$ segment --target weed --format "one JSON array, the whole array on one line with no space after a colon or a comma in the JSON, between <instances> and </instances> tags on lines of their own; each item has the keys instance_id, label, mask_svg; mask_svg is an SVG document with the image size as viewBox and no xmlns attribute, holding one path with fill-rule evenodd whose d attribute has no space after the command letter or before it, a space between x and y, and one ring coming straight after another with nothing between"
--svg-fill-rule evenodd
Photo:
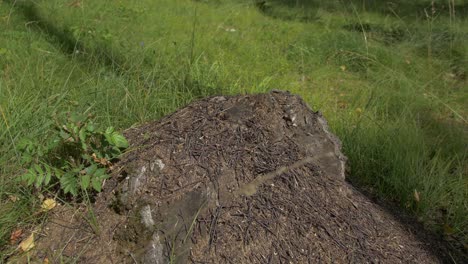
<instances>
[{"instance_id":1,"label":"weed","mask_svg":"<svg viewBox=\"0 0 468 264\"><path fill-rule=\"evenodd\" d=\"M77 197L81 190L86 194L89 189L101 192L103 181L110 176L106 173L107 168L111 166L111 162L121 154L121 149L127 148L128 144L125 138L111 127L104 130L98 128L88 115L70 113L63 124L56 118L54 132L42 144L31 138L23 138L18 145L21 155L21 163L28 167L27 172L20 177L21 181L40 190L44 188L52 188L59 183L64 194L70 194Z\"/></svg>"}]
</instances>

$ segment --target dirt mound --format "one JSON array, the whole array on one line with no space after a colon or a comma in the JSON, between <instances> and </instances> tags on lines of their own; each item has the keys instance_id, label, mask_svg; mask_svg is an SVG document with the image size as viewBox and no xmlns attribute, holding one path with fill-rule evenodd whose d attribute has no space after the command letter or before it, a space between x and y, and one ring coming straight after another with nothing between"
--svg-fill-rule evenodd
<instances>
[{"instance_id":1,"label":"dirt mound","mask_svg":"<svg viewBox=\"0 0 468 264\"><path fill-rule=\"evenodd\" d=\"M372 202L346 182L344 176L345 158L340 151L340 143L328 130L326 122L319 113L311 111L299 97L283 92L272 92L267 94L227 97L214 97L196 102L157 122L147 124L127 131L132 148L116 166L113 178L106 183L105 189L96 200L93 217L81 217L89 213L64 209L58 210L44 230L38 252L39 257L47 256L51 262L67 256L81 263L365 263L437 263L438 259L430 253L420 241L388 213Z\"/></svg>"}]
</instances>

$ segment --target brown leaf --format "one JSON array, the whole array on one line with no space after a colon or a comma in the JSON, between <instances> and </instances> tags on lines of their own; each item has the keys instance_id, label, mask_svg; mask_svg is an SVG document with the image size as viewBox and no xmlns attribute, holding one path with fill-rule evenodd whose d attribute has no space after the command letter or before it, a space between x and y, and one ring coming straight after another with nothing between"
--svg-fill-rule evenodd
<instances>
[{"instance_id":1,"label":"brown leaf","mask_svg":"<svg viewBox=\"0 0 468 264\"><path fill-rule=\"evenodd\" d=\"M109 163L110 162L106 160L108 159L102 158L100 160L100 164L105 165L103 166L107 166Z\"/></svg>"},{"instance_id":2,"label":"brown leaf","mask_svg":"<svg viewBox=\"0 0 468 264\"><path fill-rule=\"evenodd\" d=\"M21 237L21 236L23 233L22 229L17 229L13 231L12 230L10 237L10 244L12 245L16 244Z\"/></svg>"},{"instance_id":3,"label":"brown leaf","mask_svg":"<svg viewBox=\"0 0 468 264\"><path fill-rule=\"evenodd\" d=\"M92 155L91 155L93 159L96 163L100 163L100 160L94 152Z\"/></svg>"},{"instance_id":4,"label":"brown leaf","mask_svg":"<svg viewBox=\"0 0 468 264\"><path fill-rule=\"evenodd\" d=\"M91 155L94 161L95 162L100 164L104 166L106 166L111 165L111 161L110 163L106 158L98 158L94 152L92 155Z\"/></svg>"}]
</instances>

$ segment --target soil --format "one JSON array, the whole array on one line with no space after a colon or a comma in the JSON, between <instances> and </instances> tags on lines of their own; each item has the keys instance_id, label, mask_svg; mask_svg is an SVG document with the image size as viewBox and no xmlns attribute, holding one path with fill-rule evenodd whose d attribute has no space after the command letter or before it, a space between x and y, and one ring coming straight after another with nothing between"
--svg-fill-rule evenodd
<instances>
[{"instance_id":1,"label":"soil","mask_svg":"<svg viewBox=\"0 0 468 264\"><path fill-rule=\"evenodd\" d=\"M345 158L341 151L340 141L329 131L325 120L320 113L312 111L300 97L279 91L263 94L227 97L217 96L197 101L161 120L126 130L125 134L132 147L114 167L112 178L105 183L104 191L98 195L92 209L61 206L53 211L48 222L40 233L35 253L37 259L47 258L51 264L72 261L81 263L441 263L447 256L436 256L432 241L423 241L390 213L359 192L345 180Z\"/></svg>"}]
</instances>

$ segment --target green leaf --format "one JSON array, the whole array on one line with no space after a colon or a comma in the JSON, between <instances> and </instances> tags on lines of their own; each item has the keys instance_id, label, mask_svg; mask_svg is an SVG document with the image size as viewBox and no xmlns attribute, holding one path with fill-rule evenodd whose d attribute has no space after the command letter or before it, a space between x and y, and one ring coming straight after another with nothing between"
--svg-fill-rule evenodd
<instances>
[{"instance_id":1,"label":"green leaf","mask_svg":"<svg viewBox=\"0 0 468 264\"><path fill-rule=\"evenodd\" d=\"M104 168L100 168L95 171L95 172L92 179L92 185L95 190L99 192L101 192L102 186L103 181L108 178L110 177L108 176L110 175L106 174L106 169Z\"/></svg>"},{"instance_id":2,"label":"green leaf","mask_svg":"<svg viewBox=\"0 0 468 264\"><path fill-rule=\"evenodd\" d=\"M74 196L76 196L78 193L78 185L76 177L76 175L71 173L64 174L60 181L61 185L62 188L65 194L70 193Z\"/></svg>"},{"instance_id":3,"label":"green leaf","mask_svg":"<svg viewBox=\"0 0 468 264\"><path fill-rule=\"evenodd\" d=\"M32 145L34 145L31 139L27 138L23 138L21 139L20 139L17 145L18 149L21 151L25 151L29 149Z\"/></svg>"},{"instance_id":4,"label":"green leaf","mask_svg":"<svg viewBox=\"0 0 468 264\"><path fill-rule=\"evenodd\" d=\"M33 169L37 172L35 180L35 184L36 188L37 188L41 187L45 177L45 174L42 168L38 164L34 164Z\"/></svg>"},{"instance_id":5,"label":"green leaf","mask_svg":"<svg viewBox=\"0 0 468 264\"><path fill-rule=\"evenodd\" d=\"M121 151L118 147L113 146L110 151L108 151L107 155L106 153L106 158L110 160L115 158L119 156L122 152Z\"/></svg>"},{"instance_id":6,"label":"green leaf","mask_svg":"<svg viewBox=\"0 0 468 264\"><path fill-rule=\"evenodd\" d=\"M93 123L90 122L88 123L86 128L88 132L92 132L91 133L95 131L95 128Z\"/></svg>"},{"instance_id":7,"label":"green leaf","mask_svg":"<svg viewBox=\"0 0 468 264\"><path fill-rule=\"evenodd\" d=\"M127 148L129 146L128 142L123 135L122 135L118 133L113 133L112 138L114 145L119 148Z\"/></svg>"},{"instance_id":8,"label":"green leaf","mask_svg":"<svg viewBox=\"0 0 468 264\"><path fill-rule=\"evenodd\" d=\"M27 186L31 186L35 181L36 177L35 171L32 169L28 169L28 171L20 177L20 181L25 182Z\"/></svg>"},{"instance_id":9,"label":"green leaf","mask_svg":"<svg viewBox=\"0 0 468 264\"><path fill-rule=\"evenodd\" d=\"M62 139L67 140L69 138L70 138L71 135L63 130L60 130L59 134Z\"/></svg>"},{"instance_id":10,"label":"green leaf","mask_svg":"<svg viewBox=\"0 0 468 264\"><path fill-rule=\"evenodd\" d=\"M105 131L106 136L107 135L111 135L114 131L114 128L111 126L112 127L107 127Z\"/></svg>"},{"instance_id":11,"label":"green leaf","mask_svg":"<svg viewBox=\"0 0 468 264\"><path fill-rule=\"evenodd\" d=\"M51 170L49 166L45 166L46 172L45 174L44 185L48 185L49 184L51 180L52 174Z\"/></svg>"},{"instance_id":12,"label":"green leaf","mask_svg":"<svg viewBox=\"0 0 468 264\"><path fill-rule=\"evenodd\" d=\"M86 142L87 132L86 134L86 129L82 128L81 128L79 132L79 137L82 142L82 143Z\"/></svg>"},{"instance_id":13,"label":"green leaf","mask_svg":"<svg viewBox=\"0 0 468 264\"><path fill-rule=\"evenodd\" d=\"M105 133L104 135L105 139L106 142L102 142L104 143L103 145L107 144L111 144L112 146L112 136L111 132L110 134Z\"/></svg>"},{"instance_id":14,"label":"green leaf","mask_svg":"<svg viewBox=\"0 0 468 264\"><path fill-rule=\"evenodd\" d=\"M84 190L88 189L88 188L90 184L91 176L88 174L81 176L81 188Z\"/></svg>"},{"instance_id":15,"label":"green leaf","mask_svg":"<svg viewBox=\"0 0 468 264\"><path fill-rule=\"evenodd\" d=\"M97 178L93 178L92 181L92 185L93 189L97 191L97 192L101 192L102 188L102 181Z\"/></svg>"},{"instance_id":16,"label":"green leaf","mask_svg":"<svg viewBox=\"0 0 468 264\"><path fill-rule=\"evenodd\" d=\"M103 174L104 175L106 173L106 169L104 168L100 168L99 170L98 168L94 174L94 178L95 177L101 178Z\"/></svg>"},{"instance_id":17,"label":"green leaf","mask_svg":"<svg viewBox=\"0 0 468 264\"><path fill-rule=\"evenodd\" d=\"M37 175L35 173L31 172L30 172L29 176L30 176L27 180L27 185L30 186L35 182Z\"/></svg>"},{"instance_id":18,"label":"green leaf","mask_svg":"<svg viewBox=\"0 0 468 264\"><path fill-rule=\"evenodd\" d=\"M43 174L44 172L42 168L38 164L34 164L33 167L39 174Z\"/></svg>"},{"instance_id":19,"label":"green leaf","mask_svg":"<svg viewBox=\"0 0 468 264\"><path fill-rule=\"evenodd\" d=\"M56 178L60 180L62 178L63 174L63 173L60 169L56 168L53 168L54 172Z\"/></svg>"},{"instance_id":20,"label":"green leaf","mask_svg":"<svg viewBox=\"0 0 468 264\"><path fill-rule=\"evenodd\" d=\"M52 140L49 140L46 146L47 151L50 151L54 149L59 146L60 142L61 142L60 137L55 136L57 137L50 139Z\"/></svg>"},{"instance_id":21,"label":"green leaf","mask_svg":"<svg viewBox=\"0 0 468 264\"><path fill-rule=\"evenodd\" d=\"M17 182L21 182L19 183L23 182L27 182L28 177L27 173L28 175L28 172L25 173L20 175L19 177L15 178L16 183Z\"/></svg>"},{"instance_id":22,"label":"green leaf","mask_svg":"<svg viewBox=\"0 0 468 264\"><path fill-rule=\"evenodd\" d=\"M79 132L79 127L74 124L70 124L70 126L74 135L77 135Z\"/></svg>"},{"instance_id":23,"label":"green leaf","mask_svg":"<svg viewBox=\"0 0 468 264\"><path fill-rule=\"evenodd\" d=\"M85 169L87 174L92 175L94 175L96 171L98 168L96 164L92 164L92 165L88 167Z\"/></svg>"},{"instance_id":24,"label":"green leaf","mask_svg":"<svg viewBox=\"0 0 468 264\"><path fill-rule=\"evenodd\" d=\"M33 158L30 154L24 153L23 153L21 157L21 159L20 163L23 164L28 164L32 162Z\"/></svg>"},{"instance_id":25,"label":"green leaf","mask_svg":"<svg viewBox=\"0 0 468 264\"><path fill-rule=\"evenodd\" d=\"M70 188L69 191L72 195L76 197L78 194L78 190L75 186L75 188Z\"/></svg>"},{"instance_id":26,"label":"green leaf","mask_svg":"<svg viewBox=\"0 0 468 264\"><path fill-rule=\"evenodd\" d=\"M119 148L127 148L128 146L128 142L125 138L124 136L117 132L111 127L110 127L108 128L107 128L105 133L105 137L107 141L110 145L115 146Z\"/></svg>"}]
</instances>

